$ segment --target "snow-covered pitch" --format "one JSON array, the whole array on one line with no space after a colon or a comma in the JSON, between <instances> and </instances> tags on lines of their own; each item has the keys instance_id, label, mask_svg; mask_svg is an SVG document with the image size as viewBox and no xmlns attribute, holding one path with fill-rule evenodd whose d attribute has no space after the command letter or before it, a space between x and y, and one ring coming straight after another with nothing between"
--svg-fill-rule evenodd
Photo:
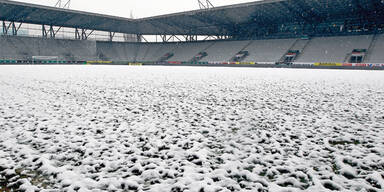
<instances>
[{"instance_id":1,"label":"snow-covered pitch","mask_svg":"<svg viewBox=\"0 0 384 192\"><path fill-rule=\"evenodd\" d=\"M95 66L0 66L0 190L23 189L27 191L127 191L176 192L284 191L331 191L384 191L384 73L380 71L359 71L235 68Z\"/></svg>"}]
</instances>

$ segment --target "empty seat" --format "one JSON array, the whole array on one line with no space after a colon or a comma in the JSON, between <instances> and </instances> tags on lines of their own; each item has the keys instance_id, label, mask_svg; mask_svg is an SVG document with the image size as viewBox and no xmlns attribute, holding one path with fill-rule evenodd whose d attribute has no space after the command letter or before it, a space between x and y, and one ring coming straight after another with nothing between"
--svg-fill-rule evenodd
<instances>
[{"instance_id":1,"label":"empty seat","mask_svg":"<svg viewBox=\"0 0 384 192\"><path fill-rule=\"evenodd\" d=\"M292 46L296 39L274 39L270 40L256 40L251 43L245 50L249 52L249 56L244 59L245 62L278 62L281 58Z\"/></svg>"},{"instance_id":2,"label":"empty seat","mask_svg":"<svg viewBox=\"0 0 384 192\"><path fill-rule=\"evenodd\" d=\"M371 51L372 52L368 53L368 59L364 62L369 63L384 63L384 34L382 34L377 36Z\"/></svg>"},{"instance_id":3,"label":"empty seat","mask_svg":"<svg viewBox=\"0 0 384 192\"><path fill-rule=\"evenodd\" d=\"M175 49L174 53L174 57L173 57L169 60L176 61L189 61L196 55L200 52L203 51L214 43L215 42L193 42L191 43L180 43L178 49Z\"/></svg>"},{"instance_id":4,"label":"empty seat","mask_svg":"<svg viewBox=\"0 0 384 192\"><path fill-rule=\"evenodd\" d=\"M236 54L244 48L250 41L224 41L220 42L217 42L206 50L205 51L208 55L201 60L203 61L208 61L227 62L231 60L235 55Z\"/></svg>"},{"instance_id":5,"label":"empty seat","mask_svg":"<svg viewBox=\"0 0 384 192\"><path fill-rule=\"evenodd\" d=\"M364 35L362 36L353 36L331 37L318 37L312 38L308 45L296 62L311 62L309 63L318 62L344 62L349 54L355 49L368 49L371 41L372 41L372 35Z\"/></svg>"}]
</instances>

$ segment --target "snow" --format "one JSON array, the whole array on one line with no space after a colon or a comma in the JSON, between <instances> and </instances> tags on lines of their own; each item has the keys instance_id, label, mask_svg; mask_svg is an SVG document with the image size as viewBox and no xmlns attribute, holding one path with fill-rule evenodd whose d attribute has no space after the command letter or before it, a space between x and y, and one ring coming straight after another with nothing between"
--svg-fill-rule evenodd
<instances>
[{"instance_id":1,"label":"snow","mask_svg":"<svg viewBox=\"0 0 384 192\"><path fill-rule=\"evenodd\" d=\"M384 75L382 71L352 71L330 70L230 68L178 67L79 66L0 66L0 189L5 188L29 191L50 191L54 190L81 191L225 192L236 191L382 191L384 187Z\"/></svg>"}]
</instances>

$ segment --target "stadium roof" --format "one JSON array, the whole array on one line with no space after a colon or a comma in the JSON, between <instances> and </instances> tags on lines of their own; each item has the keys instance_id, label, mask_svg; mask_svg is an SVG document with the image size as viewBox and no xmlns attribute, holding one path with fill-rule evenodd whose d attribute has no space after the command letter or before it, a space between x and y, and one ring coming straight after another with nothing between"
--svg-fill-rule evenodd
<instances>
[{"instance_id":1,"label":"stadium roof","mask_svg":"<svg viewBox=\"0 0 384 192\"><path fill-rule=\"evenodd\" d=\"M384 1L380 0L267 0L220 7L203 10L198 10L165 15L139 19L132 19L64 9L38 5L4 0L0 0L0 20L37 24L41 24L77 28L126 33L148 35L229 35L237 33L240 28L264 28L272 24L299 23L316 23L333 20L345 20L349 18L358 18L384 20Z\"/></svg>"}]
</instances>

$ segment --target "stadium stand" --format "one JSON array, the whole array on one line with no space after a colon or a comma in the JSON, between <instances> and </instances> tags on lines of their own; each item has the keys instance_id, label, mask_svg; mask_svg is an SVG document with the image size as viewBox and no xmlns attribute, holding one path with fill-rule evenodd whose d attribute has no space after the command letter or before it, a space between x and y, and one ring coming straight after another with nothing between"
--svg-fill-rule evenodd
<instances>
[{"instance_id":1,"label":"stadium stand","mask_svg":"<svg viewBox=\"0 0 384 192\"><path fill-rule=\"evenodd\" d=\"M35 56L57 57L61 60L74 61L101 61L125 63L136 62L154 64L181 63L192 64L263 64L292 66L292 65L331 66L371 66L384 63L384 2L380 0L345 0L331 1L317 0L270 0L258 1L203 10L197 10L139 19L131 19L78 11L61 9L26 3L0 0L0 23L2 28L0 38L0 60L1 64L9 62L4 60L13 60L13 63L28 63ZM41 37L27 37L19 36L18 31L23 24L42 25ZM53 26L58 32L62 28L70 28L74 29L73 39L57 39ZM103 41L89 40L88 35L95 31L110 33L107 39L104 34ZM114 42L115 33L122 35L130 35L131 39L124 38L124 42ZM160 36L161 42L148 42L145 36ZM350 65L354 62L363 64L361 65ZM168 42L177 39L181 42ZM201 42L196 39L206 39Z\"/></svg>"},{"instance_id":2,"label":"stadium stand","mask_svg":"<svg viewBox=\"0 0 384 192\"><path fill-rule=\"evenodd\" d=\"M364 35L362 36L351 36L329 37L318 37L312 38L307 46L303 51L300 57L296 62L338 62L336 63L348 62L347 56L355 49L368 49L371 41L372 41L372 35Z\"/></svg>"},{"instance_id":3,"label":"stadium stand","mask_svg":"<svg viewBox=\"0 0 384 192\"><path fill-rule=\"evenodd\" d=\"M153 61L151 62L157 61L164 55L169 52L171 52L175 49L175 45L177 44L170 44L164 43L166 44L152 43L154 44L150 44L148 51L146 55L146 56L143 61Z\"/></svg>"},{"instance_id":4,"label":"stadium stand","mask_svg":"<svg viewBox=\"0 0 384 192\"><path fill-rule=\"evenodd\" d=\"M294 59L294 61L296 61L301 57L304 50L309 44L310 43L310 39L306 38L304 39L297 39L296 41L289 50L289 51L293 51L297 53L297 54ZM284 55L283 58L279 61L282 62L286 59L285 58Z\"/></svg>"},{"instance_id":5,"label":"stadium stand","mask_svg":"<svg viewBox=\"0 0 384 192\"><path fill-rule=\"evenodd\" d=\"M160 50L162 45L161 44L153 43L151 45L150 43L148 47L147 48L146 53L143 59L141 60L137 60L140 61L153 61L157 60L156 56L158 51Z\"/></svg>"},{"instance_id":6,"label":"stadium stand","mask_svg":"<svg viewBox=\"0 0 384 192\"><path fill-rule=\"evenodd\" d=\"M61 40L62 47L66 50L66 54L70 55L75 61L77 60L81 61L92 60L98 59L97 52L97 46L96 41L76 40Z\"/></svg>"},{"instance_id":7,"label":"stadium stand","mask_svg":"<svg viewBox=\"0 0 384 192\"><path fill-rule=\"evenodd\" d=\"M0 36L0 43L2 47L0 50L0 58L4 59L8 59L23 60L30 59L34 56L59 56L60 59L67 60L91 60L97 58L96 49L96 41L88 41L66 40L48 39L44 39L28 37L6 36Z\"/></svg>"},{"instance_id":8,"label":"stadium stand","mask_svg":"<svg viewBox=\"0 0 384 192\"><path fill-rule=\"evenodd\" d=\"M111 42L97 42L97 53L99 57L99 59L103 60L120 61L133 61L137 52L137 45L133 43L129 43Z\"/></svg>"},{"instance_id":9,"label":"stadium stand","mask_svg":"<svg viewBox=\"0 0 384 192\"><path fill-rule=\"evenodd\" d=\"M243 60L246 62L263 62L267 63L272 62L278 62L281 58L290 48L296 40L297 39L273 39L269 40L257 40L253 41L247 48L243 49L249 51L249 56Z\"/></svg>"},{"instance_id":10,"label":"stadium stand","mask_svg":"<svg viewBox=\"0 0 384 192\"><path fill-rule=\"evenodd\" d=\"M193 42L189 43L180 43L178 48L174 51L175 56L169 60L176 61L191 61L193 57L199 53L200 52L204 51L215 44L215 42L201 42L195 43L197 42Z\"/></svg>"},{"instance_id":11,"label":"stadium stand","mask_svg":"<svg viewBox=\"0 0 384 192\"><path fill-rule=\"evenodd\" d=\"M229 61L240 51L244 49L244 47L248 45L250 41L223 41L221 42L217 42L213 45L211 46L207 49L205 51L208 55L201 60L201 61L220 62L225 62Z\"/></svg>"},{"instance_id":12,"label":"stadium stand","mask_svg":"<svg viewBox=\"0 0 384 192\"><path fill-rule=\"evenodd\" d=\"M175 50L177 50L179 46L179 44L177 43L165 43L161 44L160 48L155 51L151 56L151 58L147 58L151 61L158 61L167 54L170 54L173 55L165 59L168 60L172 60L174 55Z\"/></svg>"},{"instance_id":13,"label":"stadium stand","mask_svg":"<svg viewBox=\"0 0 384 192\"><path fill-rule=\"evenodd\" d=\"M368 49L369 51L367 58L365 62L370 63L383 63L384 61L384 34L379 34L381 35L376 35L372 42L371 48Z\"/></svg>"},{"instance_id":14,"label":"stadium stand","mask_svg":"<svg viewBox=\"0 0 384 192\"><path fill-rule=\"evenodd\" d=\"M29 59L33 56L59 56L60 59L69 60L95 60L156 62L166 54L172 53L172 57L168 58L168 61L191 61L194 56L202 52L209 54L200 61L211 62L229 62L235 55L241 51L248 51L249 55L242 61L246 62L275 63L281 61L287 52L292 51L300 52L295 62L307 63L322 62L338 62L336 63L348 62L348 56L356 49L366 49L368 52L365 62L370 63L381 63L384 59L383 53L384 47L384 35L380 34L375 36L371 35L327 37L315 37L311 39L278 39L243 41L216 41L181 43L133 43L92 41L43 39L27 37L5 36L0 36L0 42L2 46L0 50L0 59Z\"/></svg>"},{"instance_id":15,"label":"stadium stand","mask_svg":"<svg viewBox=\"0 0 384 192\"><path fill-rule=\"evenodd\" d=\"M137 53L135 57L135 61L144 61L146 57L151 46L151 44L143 44L145 43L141 44L141 45L137 47Z\"/></svg>"}]
</instances>

